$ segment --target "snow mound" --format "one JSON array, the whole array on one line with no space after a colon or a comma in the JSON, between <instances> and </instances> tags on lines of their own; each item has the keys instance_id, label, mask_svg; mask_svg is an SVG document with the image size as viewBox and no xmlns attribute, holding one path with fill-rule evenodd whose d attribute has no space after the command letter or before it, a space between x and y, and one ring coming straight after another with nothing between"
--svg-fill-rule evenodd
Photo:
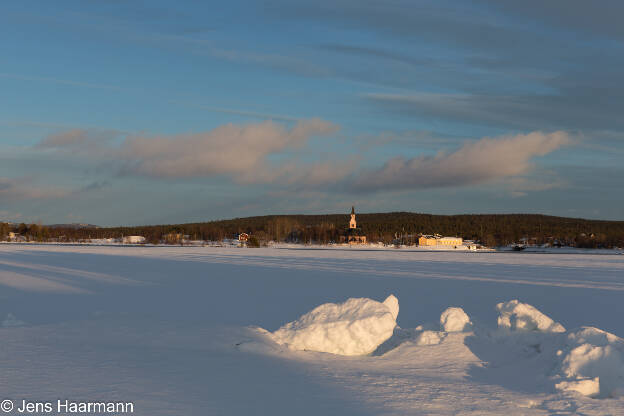
<instances>
[{"instance_id":1,"label":"snow mound","mask_svg":"<svg viewBox=\"0 0 624 416\"><path fill-rule=\"evenodd\" d=\"M469 317L462 308L456 307L450 307L443 311L440 317L440 326L442 331L449 332L457 332L470 331L472 328L472 323Z\"/></svg>"},{"instance_id":2,"label":"snow mound","mask_svg":"<svg viewBox=\"0 0 624 416\"><path fill-rule=\"evenodd\" d=\"M563 357L561 364L561 375L569 380L556 385L557 389L566 391L573 390L589 396L614 397L621 395L624 389L624 340L612 334L593 327L584 327L569 334L567 340L567 354L562 351L558 354ZM590 387L590 381L595 384Z\"/></svg>"},{"instance_id":3,"label":"snow mound","mask_svg":"<svg viewBox=\"0 0 624 416\"><path fill-rule=\"evenodd\" d=\"M444 337L444 334L436 331L432 331L426 330L421 333L416 337L415 342L416 345L436 345L440 343Z\"/></svg>"},{"instance_id":4,"label":"snow mound","mask_svg":"<svg viewBox=\"0 0 624 416\"><path fill-rule=\"evenodd\" d=\"M276 343L286 345L292 349L325 352L341 355L363 355L371 353L380 345L391 337L396 326L396 319L399 308L398 301L395 296L391 295L383 303L367 298L351 298L342 303L327 303L319 306L302 316L297 320L286 324L273 333L273 338Z\"/></svg>"},{"instance_id":5,"label":"snow mound","mask_svg":"<svg viewBox=\"0 0 624 416\"><path fill-rule=\"evenodd\" d=\"M519 302L517 299L497 304L496 308L499 312L498 323L499 328L504 328L513 331L529 331L552 332L560 333L565 332L565 328L560 324L554 321L549 317L541 312L536 308L531 305Z\"/></svg>"}]
</instances>

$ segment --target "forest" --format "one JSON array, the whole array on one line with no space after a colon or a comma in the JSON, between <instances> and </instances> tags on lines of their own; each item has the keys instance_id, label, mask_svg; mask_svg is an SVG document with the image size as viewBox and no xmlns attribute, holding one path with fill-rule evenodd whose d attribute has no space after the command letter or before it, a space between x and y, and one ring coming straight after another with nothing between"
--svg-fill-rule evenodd
<instances>
[{"instance_id":1,"label":"forest","mask_svg":"<svg viewBox=\"0 0 624 416\"><path fill-rule=\"evenodd\" d=\"M416 244L420 234L436 234L461 237L491 247L520 243L571 246L586 248L603 248L624 247L624 221L603 221L530 214L435 215L405 212L357 214L358 226L370 242L381 242L387 244ZM341 214L324 215L275 215L238 218L197 223L119 227L107 227L64 225L18 224L0 223L0 239L6 240L9 232L15 233L24 241L78 242L92 239L119 238L132 235L144 236L148 244L183 244L184 240L220 241L234 238L240 233L248 233L261 243L272 241L280 242L328 244L339 241L348 226L349 215Z\"/></svg>"}]
</instances>

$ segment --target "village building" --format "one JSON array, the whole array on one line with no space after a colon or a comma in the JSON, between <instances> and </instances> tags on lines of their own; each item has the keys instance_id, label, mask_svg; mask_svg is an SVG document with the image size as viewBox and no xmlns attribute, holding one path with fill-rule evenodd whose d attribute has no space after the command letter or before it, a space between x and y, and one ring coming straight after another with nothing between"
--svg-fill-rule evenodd
<instances>
[{"instance_id":1,"label":"village building","mask_svg":"<svg viewBox=\"0 0 624 416\"><path fill-rule=\"evenodd\" d=\"M438 244L444 246L453 246L453 247L457 246L461 246L463 243L463 239L459 237L443 237L438 240Z\"/></svg>"},{"instance_id":2,"label":"village building","mask_svg":"<svg viewBox=\"0 0 624 416\"><path fill-rule=\"evenodd\" d=\"M344 235L340 236L340 243L357 244L366 244L367 238L363 233L361 229L357 227L356 216L355 211L352 205L352 210L350 215L349 228L345 230Z\"/></svg>"},{"instance_id":3,"label":"village building","mask_svg":"<svg viewBox=\"0 0 624 416\"><path fill-rule=\"evenodd\" d=\"M171 232L164 235L163 236L163 241L168 244L177 244L182 241L183 241L184 237L182 233Z\"/></svg>"},{"instance_id":4,"label":"village building","mask_svg":"<svg viewBox=\"0 0 624 416\"><path fill-rule=\"evenodd\" d=\"M463 242L462 244L469 250L476 251L478 248L478 244L473 240L463 240Z\"/></svg>"},{"instance_id":5,"label":"village building","mask_svg":"<svg viewBox=\"0 0 624 416\"><path fill-rule=\"evenodd\" d=\"M141 236L126 236L122 238L122 243L127 244L144 244L146 241L145 237Z\"/></svg>"},{"instance_id":6,"label":"village building","mask_svg":"<svg viewBox=\"0 0 624 416\"><path fill-rule=\"evenodd\" d=\"M9 232L7 236L8 241L13 242L23 242L27 241L26 237L23 236L18 233L13 232Z\"/></svg>"},{"instance_id":7,"label":"village building","mask_svg":"<svg viewBox=\"0 0 624 416\"><path fill-rule=\"evenodd\" d=\"M247 242L249 239L249 234L247 233L240 233L237 238L238 241L242 243L245 242Z\"/></svg>"},{"instance_id":8,"label":"village building","mask_svg":"<svg viewBox=\"0 0 624 416\"><path fill-rule=\"evenodd\" d=\"M419 246L431 246L454 247L461 246L463 243L463 239L460 237L443 237L439 235L423 235L419 237L418 242Z\"/></svg>"}]
</instances>

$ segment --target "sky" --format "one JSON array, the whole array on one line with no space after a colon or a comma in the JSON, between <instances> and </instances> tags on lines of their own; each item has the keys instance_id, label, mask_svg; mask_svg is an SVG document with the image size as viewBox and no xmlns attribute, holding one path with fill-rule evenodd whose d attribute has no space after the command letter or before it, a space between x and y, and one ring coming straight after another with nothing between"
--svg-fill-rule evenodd
<instances>
[{"instance_id":1,"label":"sky","mask_svg":"<svg viewBox=\"0 0 624 416\"><path fill-rule=\"evenodd\" d=\"M533 0L416 1L320 0L309 2L288 0L208 2L198 1L28 1L4 3L0 19L0 222L89 223L104 226L191 222L267 214L348 213L353 204L358 212L412 211L439 214L480 213L532 213L624 221L624 110L624 5L621 1Z\"/></svg>"}]
</instances>

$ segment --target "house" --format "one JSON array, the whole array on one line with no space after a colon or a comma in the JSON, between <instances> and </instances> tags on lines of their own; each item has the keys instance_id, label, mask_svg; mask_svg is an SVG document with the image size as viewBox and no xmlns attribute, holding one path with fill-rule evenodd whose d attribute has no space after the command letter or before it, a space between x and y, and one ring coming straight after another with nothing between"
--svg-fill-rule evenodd
<instances>
[{"instance_id":1,"label":"house","mask_svg":"<svg viewBox=\"0 0 624 416\"><path fill-rule=\"evenodd\" d=\"M463 244L468 250L475 251L478 249L478 245L475 241L471 240L463 240Z\"/></svg>"},{"instance_id":2,"label":"house","mask_svg":"<svg viewBox=\"0 0 624 416\"><path fill-rule=\"evenodd\" d=\"M26 238L18 233L13 232L9 232L7 236L8 237L8 241L15 242L23 242L27 241Z\"/></svg>"},{"instance_id":3,"label":"house","mask_svg":"<svg viewBox=\"0 0 624 416\"><path fill-rule=\"evenodd\" d=\"M185 238L184 237L181 233L171 232L169 233L168 233L163 236L163 240L168 244L176 244L183 240Z\"/></svg>"},{"instance_id":4,"label":"house","mask_svg":"<svg viewBox=\"0 0 624 416\"><path fill-rule=\"evenodd\" d=\"M241 242L247 242L249 239L249 234L247 233L240 233L237 238L238 241Z\"/></svg>"},{"instance_id":5,"label":"house","mask_svg":"<svg viewBox=\"0 0 624 416\"><path fill-rule=\"evenodd\" d=\"M437 235L423 235L419 237L418 242L419 246L431 246L454 247L461 246L463 243L463 239L459 237L444 237Z\"/></svg>"},{"instance_id":6,"label":"house","mask_svg":"<svg viewBox=\"0 0 624 416\"><path fill-rule=\"evenodd\" d=\"M357 244L367 244L367 237L363 233L361 229L357 227L356 216L353 205L352 207L351 215L349 223L349 228L345 230L345 234L340 236L340 243Z\"/></svg>"},{"instance_id":7,"label":"house","mask_svg":"<svg viewBox=\"0 0 624 416\"><path fill-rule=\"evenodd\" d=\"M142 236L126 236L122 238L122 243L127 244L141 244L145 243L146 239Z\"/></svg>"}]
</instances>

